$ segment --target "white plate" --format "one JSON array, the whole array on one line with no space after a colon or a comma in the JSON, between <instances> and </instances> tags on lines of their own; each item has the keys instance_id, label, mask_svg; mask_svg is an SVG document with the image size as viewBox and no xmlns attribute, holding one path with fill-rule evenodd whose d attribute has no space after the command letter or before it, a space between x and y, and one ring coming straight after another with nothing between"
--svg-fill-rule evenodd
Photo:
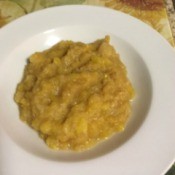
<instances>
[{"instance_id":1,"label":"white plate","mask_svg":"<svg viewBox=\"0 0 175 175\"><path fill-rule=\"evenodd\" d=\"M175 156L175 113L174 109L175 99L175 93L174 89L175 85L174 77L175 73L175 53L169 44L158 33L142 22L128 15L105 8L86 6L62 6L36 12L21 18L11 23L0 30L0 102L1 106L0 115L0 150L1 154L0 163L0 174L3 175L36 175L40 174L45 175L51 174L74 175L95 175L99 174L104 175L108 174L113 175L159 175L165 173L174 160ZM128 75L132 82L136 91L136 97L133 104L133 112L125 131L100 144L95 148L85 152L80 153L76 153L60 151L57 152L49 150L37 134L26 125L19 120L17 106L14 102L13 97L17 83L20 81L26 60L33 52L42 50L51 46L60 40L67 39L77 41L90 42L103 37L107 34L111 36L111 42L119 53L128 70Z\"/></svg>"}]
</instances>

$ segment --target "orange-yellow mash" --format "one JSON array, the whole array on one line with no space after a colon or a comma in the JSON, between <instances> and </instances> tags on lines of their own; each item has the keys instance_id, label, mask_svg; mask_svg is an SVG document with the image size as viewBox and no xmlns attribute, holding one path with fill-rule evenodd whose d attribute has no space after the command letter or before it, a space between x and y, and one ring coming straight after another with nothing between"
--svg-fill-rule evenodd
<instances>
[{"instance_id":1,"label":"orange-yellow mash","mask_svg":"<svg viewBox=\"0 0 175 175\"><path fill-rule=\"evenodd\" d=\"M131 111L130 101L134 95L133 87L127 77L126 68L120 60L118 55L109 43L109 39L108 35L105 39L98 40L93 43L87 44L80 42L66 41L62 41L55 45L51 48L42 52L35 52L29 59L25 69L22 81L18 84L15 96L15 100L19 107L20 114L20 118L37 131L51 149L59 149L82 150L87 149L93 146L98 142L112 135L112 134L123 130Z\"/></svg>"}]
</instances>

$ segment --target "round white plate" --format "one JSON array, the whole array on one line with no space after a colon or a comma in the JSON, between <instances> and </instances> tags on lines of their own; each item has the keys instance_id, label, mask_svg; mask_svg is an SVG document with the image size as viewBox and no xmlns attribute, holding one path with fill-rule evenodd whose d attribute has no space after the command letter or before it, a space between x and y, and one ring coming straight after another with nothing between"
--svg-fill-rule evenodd
<instances>
[{"instance_id":1,"label":"round white plate","mask_svg":"<svg viewBox=\"0 0 175 175\"><path fill-rule=\"evenodd\" d=\"M36 12L21 18L11 23L0 30L0 102L1 106L0 115L0 127L4 129L7 137L9 136L19 147L18 151L24 150L23 159L32 159L36 163L30 166L30 173L34 174L35 170L41 174L46 175L50 174L75 175L99 175L97 174L106 175L159 175L165 173L174 160L175 156L175 112L174 108L175 100L175 83L174 79L175 71L175 53L167 41L164 40L158 33L142 22L126 14L105 8L86 6L62 6ZM90 42L105 36L110 35L111 39L111 43L121 55L121 59L127 67L129 77L136 91L136 96L133 103L133 111L130 119L124 132L117 134L108 140L98 145L94 148L88 151L77 153L61 151L51 151L38 136L36 132L31 129L19 119L18 109L13 99L14 94L17 83L20 81L27 58L33 53L48 48L60 40L70 40L86 42ZM6 153L8 156L8 149Z\"/></svg>"}]
</instances>

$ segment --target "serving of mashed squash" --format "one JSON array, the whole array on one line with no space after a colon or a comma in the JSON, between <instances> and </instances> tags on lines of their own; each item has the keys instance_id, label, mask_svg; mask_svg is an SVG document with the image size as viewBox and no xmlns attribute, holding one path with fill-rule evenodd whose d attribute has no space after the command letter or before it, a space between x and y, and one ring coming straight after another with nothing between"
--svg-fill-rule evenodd
<instances>
[{"instance_id":1,"label":"serving of mashed squash","mask_svg":"<svg viewBox=\"0 0 175 175\"><path fill-rule=\"evenodd\" d=\"M126 123L131 112L131 100L135 94L133 88L127 77L127 72L125 67L120 60L119 55L109 43L110 38L108 36L103 39L98 40L90 44L86 44L81 42L65 41L61 41L49 49L42 52L36 52L30 57L24 71L23 77L21 81L18 85L15 94L15 100L19 107L20 118L39 133L40 137L44 140L49 147L53 149L70 150L85 150L97 144L98 142L107 138L113 134L124 130Z\"/></svg>"}]
</instances>

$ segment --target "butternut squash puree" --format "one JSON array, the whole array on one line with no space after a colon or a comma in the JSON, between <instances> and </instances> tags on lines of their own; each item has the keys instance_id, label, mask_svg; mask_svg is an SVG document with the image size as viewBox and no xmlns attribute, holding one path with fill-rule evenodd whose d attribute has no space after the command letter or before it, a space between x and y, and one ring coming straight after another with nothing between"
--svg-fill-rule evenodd
<instances>
[{"instance_id":1,"label":"butternut squash puree","mask_svg":"<svg viewBox=\"0 0 175 175\"><path fill-rule=\"evenodd\" d=\"M70 150L84 150L93 146L101 140L105 139L117 132L123 131L131 111L130 101L134 95L133 87L127 77L126 68L120 60L118 55L109 43L110 38L108 36L103 39L98 40L93 43L87 44L79 42L67 41L62 41L58 43L51 48L42 52L36 52L30 57L24 71L22 81L18 84L15 95L15 100L19 107L20 114L20 118L39 133L39 134L49 147L53 149Z\"/></svg>"}]
</instances>

